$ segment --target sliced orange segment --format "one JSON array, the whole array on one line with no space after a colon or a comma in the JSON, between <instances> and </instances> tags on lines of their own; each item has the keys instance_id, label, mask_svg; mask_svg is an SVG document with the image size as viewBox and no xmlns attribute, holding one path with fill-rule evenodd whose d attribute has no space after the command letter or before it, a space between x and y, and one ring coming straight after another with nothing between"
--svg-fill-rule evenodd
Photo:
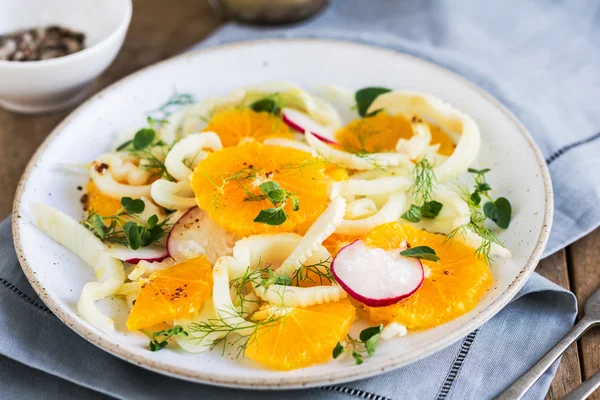
<instances>
[{"instance_id":1,"label":"sliced orange segment","mask_svg":"<svg viewBox=\"0 0 600 400\"><path fill-rule=\"evenodd\" d=\"M442 155L447 156L451 156L455 148L455 146L449 136L438 127L432 124L429 124L430 130L432 136L431 145L440 144L440 146L437 152Z\"/></svg>"},{"instance_id":2,"label":"sliced orange segment","mask_svg":"<svg viewBox=\"0 0 600 400\"><path fill-rule=\"evenodd\" d=\"M202 255L156 272L149 276L148 280L143 283L127 321L127 327L132 331L153 326L166 321L170 322L175 319L194 316L200 311L203 303L211 294L212 288L212 268L206 257Z\"/></svg>"},{"instance_id":3,"label":"sliced orange segment","mask_svg":"<svg viewBox=\"0 0 600 400\"><path fill-rule=\"evenodd\" d=\"M394 150L399 139L402 138L409 139L412 135L412 130L410 122L401 115L391 116L385 112L380 112L374 116L360 119L352 121L336 132L335 137L338 142L344 150L355 153L369 153L390 151Z\"/></svg>"},{"instance_id":4,"label":"sliced orange segment","mask_svg":"<svg viewBox=\"0 0 600 400\"><path fill-rule=\"evenodd\" d=\"M261 142L265 139L271 137L278 137L293 138L293 135L283 121L278 117L266 112L256 112L251 109L242 109L235 108L223 110L217 113L212 117L204 130L207 131L213 131L218 134L224 147L234 146L242 141L249 140L253 140Z\"/></svg>"},{"instance_id":5,"label":"sliced orange segment","mask_svg":"<svg viewBox=\"0 0 600 400\"><path fill-rule=\"evenodd\" d=\"M325 362L331 359L333 350L337 343L345 338L352 323L356 317L356 310L349 300L345 299L338 302L312 306L305 308L294 308L274 323L259 327L249 339L245 354L249 358L276 370L291 370Z\"/></svg>"},{"instance_id":6,"label":"sliced orange segment","mask_svg":"<svg viewBox=\"0 0 600 400\"><path fill-rule=\"evenodd\" d=\"M87 204L88 210L92 211L101 216L106 216L115 215L122 207L120 200L110 197L100 192L96 185L91 181L86 185L87 197Z\"/></svg>"},{"instance_id":7,"label":"sliced orange segment","mask_svg":"<svg viewBox=\"0 0 600 400\"><path fill-rule=\"evenodd\" d=\"M493 283L493 278L487 262L475 256L475 250L458 241L445 241L446 236L429 233L410 226L394 222L375 227L365 238L367 245L388 249L398 249L404 239L411 247L428 246L434 249L440 258L440 262L422 261L425 269L425 278L421 287L410 297L394 305L378 308L366 307L370 319L379 322L389 322L394 321L413 329L433 327L451 320L473 309Z\"/></svg>"},{"instance_id":8,"label":"sliced orange segment","mask_svg":"<svg viewBox=\"0 0 600 400\"><path fill-rule=\"evenodd\" d=\"M334 164L331 164L327 163L325 169L325 174L334 181L341 181L348 180L349 178L349 174L348 169Z\"/></svg>"},{"instance_id":9,"label":"sliced orange segment","mask_svg":"<svg viewBox=\"0 0 600 400\"><path fill-rule=\"evenodd\" d=\"M312 223L325 209L328 201L327 190L327 180L324 174L324 164L304 151L276 146L269 146L254 142L248 142L212 153L200 163L194 172L191 182L199 207L207 211L211 219L216 222L227 231L243 236L262 233L290 232L299 224ZM258 185L268 181L277 182L282 189L292 193L299 199L299 211L293 211L292 201L288 200L283 209L287 215L286 221L280 225L270 225L253 221L261 211L275 206L268 200L257 197L263 195Z\"/></svg>"},{"instance_id":10,"label":"sliced orange segment","mask_svg":"<svg viewBox=\"0 0 600 400\"><path fill-rule=\"evenodd\" d=\"M333 257L344 247L350 244L359 239L363 239L363 235L346 235L338 234L334 233L326 239L323 243L324 247L328 250Z\"/></svg>"},{"instance_id":11,"label":"sliced orange segment","mask_svg":"<svg viewBox=\"0 0 600 400\"><path fill-rule=\"evenodd\" d=\"M380 112L374 116L355 120L351 122L336 132L335 137L338 142L344 150L355 153L368 153L393 151L396 147L398 140L402 138L409 139L413 134L410 121L402 115L397 115L391 116L385 112ZM432 137L431 144L434 145L439 143L440 147L437 153L448 156L451 155L455 147L451 139L439 128L433 124L429 124Z\"/></svg>"}]
</instances>

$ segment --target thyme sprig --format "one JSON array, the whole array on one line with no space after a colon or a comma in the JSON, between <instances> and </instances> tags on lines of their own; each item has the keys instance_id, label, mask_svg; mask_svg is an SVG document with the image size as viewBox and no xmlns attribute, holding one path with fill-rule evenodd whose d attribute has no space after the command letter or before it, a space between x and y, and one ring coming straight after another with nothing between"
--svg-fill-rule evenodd
<instances>
[{"instance_id":1,"label":"thyme sprig","mask_svg":"<svg viewBox=\"0 0 600 400\"><path fill-rule=\"evenodd\" d=\"M415 165L413 172L413 178L414 182L411 186L410 190L417 204L412 204L408 210L400 217L414 223L418 222L423 218L435 218L440 212L443 207L443 204L431 198L435 186L437 182L433 168L433 166L425 157Z\"/></svg>"}]
</instances>

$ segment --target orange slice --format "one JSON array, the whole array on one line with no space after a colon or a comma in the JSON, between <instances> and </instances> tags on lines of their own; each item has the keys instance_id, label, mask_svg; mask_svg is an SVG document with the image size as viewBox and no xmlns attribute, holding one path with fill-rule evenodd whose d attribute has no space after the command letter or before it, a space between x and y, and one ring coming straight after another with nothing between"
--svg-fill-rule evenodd
<instances>
[{"instance_id":1,"label":"orange slice","mask_svg":"<svg viewBox=\"0 0 600 400\"><path fill-rule=\"evenodd\" d=\"M250 109L239 109L235 108L221 111L217 113L212 117L204 130L207 131L213 131L218 134L224 147L234 146L242 141L253 140L261 142L266 138L275 137L293 138L293 135L284 122L278 117L266 112L256 112Z\"/></svg>"},{"instance_id":2,"label":"orange slice","mask_svg":"<svg viewBox=\"0 0 600 400\"><path fill-rule=\"evenodd\" d=\"M191 182L199 207L207 211L211 219L219 224L223 229L241 236L263 233L290 232L299 224L312 223L325 209L328 201L327 190L327 180L324 174L324 164L307 153L296 149L265 145L255 142L248 142L212 153L198 165L193 174ZM287 201L283 209L288 216L283 224L274 226L253 221L261 211L275 206L268 200L255 197L262 195L259 185L268 181L277 182L281 188L293 193L299 199L299 211L293 211L291 199Z\"/></svg>"},{"instance_id":3,"label":"orange slice","mask_svg":"<svg viewBox=\"0 0 600 400\"><path fill-rule=\"evenodd\" d=\"M106 216L115 215L122 207L120 200L110 197L100 192L96 185L91 181L86 185L87 195L87 209L96 213L101 216Z\"/></svg>"},{"instance_id":4,"label":"orange slice","mask_svg":"<svg viewBox=\"0 0 600 400\"><path fill-rule=\"evenodd\" d=\"M385 112L380 112L374 116L360 119L352 121L336 132L335 137L338 142L344 150L354 153L369 153L390 151L394 150L399 139L402 138L409 139L412 135L412 130L410 122L401 115L391 116Z\"/></svg>"},{"instance_id":5,"label":"orange slice","mask_svg":"<svg viewBox=\"0 0 600 400\"><path fill-rule=\"evenodd\" d=\"M345 299L338 302L312 306L305 308L294 308L274 322L258 328L249 339L245 354L249 358L276 370L291 370L325 362L331 359L333 350L337 343L345 338L352 323L356 318L356 310L349 300Z\"/></svg>"},{"instance_id":6,"label":"orange slice","mask_svg":"<svg viewBox=\"0 0 600 400\"><path fill-rule=\"evenodd\" d=\"M398 140L402 138L409 139L413 134L410 121L402 115L397 115L391 116L385 112L380 112L373 116L352 121L344 127L337 131L335 135L336 139L344 150L354 153L363 153L386 152L395 150ZM440 148L437 153L448 156L451 155L454 149L454 145L450 138L439 128L435 125L429 124L432 136L431 145L440 143Z\"/></svg>"},{"instance_id":7,"label":"orange slice","mask_svg":"<svg viewBox=\"0 0 600 400\"><path fill-rule=\"evenodd\" d=\"M202 255L156 272L149 276L148 280L143 283L127 321L127 327L132 331L153 326L166 321L170 322L175 319L194 316L200 311L204 301L211 295L212 287L212 268L206 257Z\"/></svg>"},{"instance_id":8,"label":"orange slice","mask_svg":"<svg viewBox=\"0 0 600 400\"><path fill-rule=\"evenodd\" d=\"M370 320L381 322L389 322L394 321L413 329L426 328L439 325L464 314L474 308L484 294L494 282L488 263L476 256L473 249L458 241L445 241L446 236L429 233L410 226L394 222L375 227L366 237L366 244L386 249L398 249L404 239L411 247L428 246L434 249L440 258L440 262L422 261L425 269L425 278L421 287L410 297L394 305L378 308L367 308Z\"/></svg>"},{"instance_id":9,"label":"orange slice","mask_svg":"<svg viewBox=\"0 0 600 400\"><path fill-rule=\"evenodd\" d=\"M324 246L334 258L340 250L344 247L350 244L359 239L363 239L363 235L348 235L338 234L334 233L326 239L323 243Z\"/></svg>"},{"instance_id":10,"label":"orange slice","mask_svg":"<svg viewBox=\"0 0 600 400\"><path fill-rule=\"evenodd\" d=\"M337 182L347 180L349 179L349 174L348 169L334 164L327 163L325 169L325 173L328 177Z\"/></svg>"},{"instance_id":11,"label":"orange slice","mask_svg":"<svg viewBox=\"0 0 600 400\"><path fill-rule=\"evenodd\" d=\"M455 148L455 146L449 136L438 127L432 124L429 124L430 130L432 136L431 145L440 144L440 146L437 152L442 155L447 156L451 156Z\"/></svg>"}]
</instances>

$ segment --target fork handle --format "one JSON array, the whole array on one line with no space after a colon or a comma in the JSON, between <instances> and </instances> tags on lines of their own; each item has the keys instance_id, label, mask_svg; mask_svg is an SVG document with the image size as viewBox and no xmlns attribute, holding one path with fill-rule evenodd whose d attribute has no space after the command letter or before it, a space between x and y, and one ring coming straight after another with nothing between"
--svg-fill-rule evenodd
<instances>
[{"instance_id":1,"label":"fork handle","mask_svg":"<svg viewBox=\"0 0 600 400\"><path fill-rule=\"evenodd\" d=\"M562 354L570 345L574 342L588 329L599 322L591 319L584 316L560 342L524 374L495 398L495 400L513 400L520 399L541 376Z\"/></svg>"},{"instance_id":2,"label":"fork handle","mask_svg":"<svg viewBox=\"0 0 600 400\"><path fill-rule=\"evenodd\" d=\"M597 371L587 380L578 386L572 391L567 394L562 400L583 400L590 396L600 385L600 371Z\"/></svg>"}]
</instances>

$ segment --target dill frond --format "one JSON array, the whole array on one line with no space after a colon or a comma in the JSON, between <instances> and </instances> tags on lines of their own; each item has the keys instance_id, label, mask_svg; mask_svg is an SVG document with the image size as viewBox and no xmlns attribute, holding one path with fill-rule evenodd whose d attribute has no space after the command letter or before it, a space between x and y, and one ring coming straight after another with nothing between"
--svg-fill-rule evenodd
<instances>
[{"instance_id":1,"label":"dill frond","mask_svg":"<svg viewBox=\"0 0 600 400\"><path fill-rule=\"evenodd\" d=\"M435 185L437 181L433 170L433 166L425 157L414 166L413 175L414 182L410 189L417 204L423 204L431 200L431 196Z\"/></svg>"}]
</instances>

